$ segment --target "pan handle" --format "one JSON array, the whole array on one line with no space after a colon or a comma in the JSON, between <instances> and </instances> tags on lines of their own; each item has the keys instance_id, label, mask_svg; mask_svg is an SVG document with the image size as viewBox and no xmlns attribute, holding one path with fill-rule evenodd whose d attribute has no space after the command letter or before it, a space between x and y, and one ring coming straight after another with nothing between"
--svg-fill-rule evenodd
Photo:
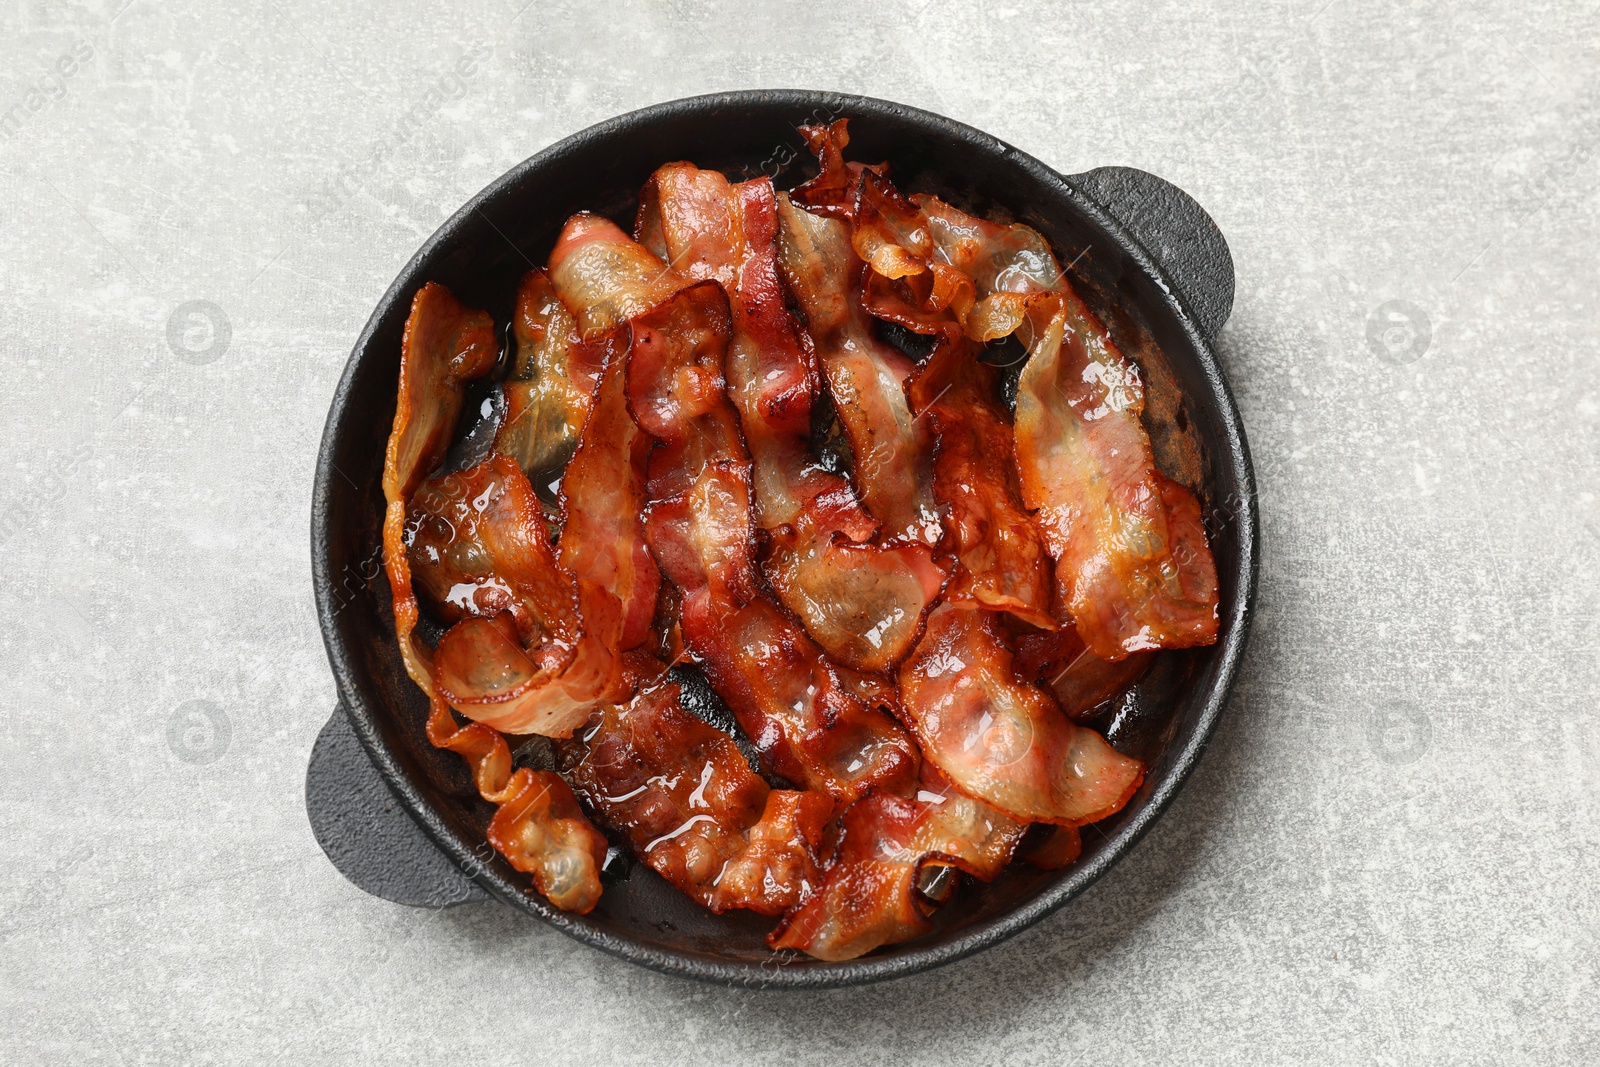
<instances>
[{"instance_id":1,"label":"pan handle","mask_svg":"<svg viewBox=\"0 0 1600 1067\"><path fill-rule=\"evenodd\" d=\"M1107 166L1063 178L1110 214L1154 259L1175 287L1201 332L1213 340L1231 314L1235 289L1234 265L1228 245L1216 223L1194 199L1172 183L1147 172L1129 167Z\"/></svg>"},{"instance_id":2,"label":"pan handle","mask_svg":"<svg viewBox=\"0 0 1600 1067\"><path fill-rule=\"evenodd\" d=\"M343 706L338 704L314 744L306 775L306 809L315 838L336 869L359 889L385 900L415 907L440 908L487 898L488 894L445 856L427 837L400 805L355 735Z\"/></svg>"}]
</instances>

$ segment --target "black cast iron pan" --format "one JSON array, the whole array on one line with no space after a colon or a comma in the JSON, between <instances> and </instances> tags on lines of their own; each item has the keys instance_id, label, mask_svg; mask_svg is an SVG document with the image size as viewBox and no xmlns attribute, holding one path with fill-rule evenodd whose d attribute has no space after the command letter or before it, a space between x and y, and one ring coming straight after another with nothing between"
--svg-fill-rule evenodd
<instances>
[{"instance_id":1,"label":"black cast iron pan","mask_svg":"<svg viewBox=\"0 0 1600 1067\"><path fill-rule=\"evenodd\" d=\"M736 985L814 987L860 984L926 970L997 943L1060 907L1127 853L1167 806L1201 754L1224 706L1246 639L1255 586L1258 529L1253 478L1242 426L1210 345L1232 308L1232 259L1216 225L1186 193L1150 174L1125 168L1103 168L1067 177L980 131L924 111L869 98L807 91L752 91L681 99L618 117L565 139L508 172L460 210L421 248L383 296L357 343L333 399L316 472L311 533L316 602L340 700L312 755L307 781L307 806L317 838L340 871L366 891L401 903L438 908L489 894L616 956L666 972ZM711 915L638 863L613 878L594 913L578 917L553 908L484 843L490 807L479 799L458 756L431 748L422 733L427 703L400 665L381 565L382 458L394 411L402 329L414 290L433 279L506 323L520 275L546 257L562 222L579 209L599 210L630 228L638 190L657 165L679 158L722 169L737 180L765 172L786 188L812 173L796 127L843 116L851 119L851 159L888 162L902 190L932 192L973 213L1025 222L1041 231L1145 374L1150 396L1146 417L1162 468L1200 493L1221 584L1222 636L1214 647L1163 654L1141 684L1098 723L1119 749L1147 760L1150 770L1139 793L1118 816L1085 829L1083 858L1065 871L1041 872L1017 863L991 885L966 884L938 913L933 933L844 964L774 956L762 940L772 921L748 914Z\"/></svg>"}]
</instances>

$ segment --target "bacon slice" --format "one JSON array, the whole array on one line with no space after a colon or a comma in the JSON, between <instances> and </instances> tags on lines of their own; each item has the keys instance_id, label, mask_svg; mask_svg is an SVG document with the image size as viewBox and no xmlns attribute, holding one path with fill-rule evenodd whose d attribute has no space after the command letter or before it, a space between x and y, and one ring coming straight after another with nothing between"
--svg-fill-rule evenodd
<instances>
[{"instance_id":1,"label":"bacon slice","mask_svg":"<svg viewBox=\"0 0 1600 1067\"><path fill-rule=\"evenodd\" d=\"M647 501L645 477L653 439L639 428L627 408L626 346L608 343L607 361L592 410L584 424L579 443L563 475L561 494L563 530L558 552L559 564L576 580L581 608L590 632L620 652L636 648L647 641L662 579L645 540L642 516ZM606 630L589 615L609 616L611 600L616 602L617 631Z\"/></svg>"},{"instance_id":2,"label":"bacon slice","mask_svg":"<svg viewBox=\"0 0 1600 1067\"><path fill-rule=\"evenodd\" d=\"M1008 612L1034 626L1053 628L1057 625L1049 610L1052 590L1050 560L1035 525L1023 507L1016 482L1011 427L995 398L997 371L977 359L969 341L958 335L943 337L911 388L910 398L918 413L929 421L937 441L934 474L935 495L946 508L946 541L961 565L944 597L947 602Z\"/></svg>"},{"instance_id":3,"label":"bacon slice","mask_svg":"<svg viewBox=\"0 0 1600 1067\"><path fill-rule=\"evenodd\" d=\"M585 914L593 909L603 891L598 877L606 854L606 840L583 815L569 786L552 772L512 768L512 755L502 735L477 722L459 726L442 698L434 696L426 726L427 738L436 747L457 752L468 764L481 797L499 807L488 828L487 839L518 870L531 875L536 888L561 909Z\"/></svg>"},{"instance_id":4,"label":"bacon slice","mask_svg":"<svg viewBox=\"0 0 1600 1067\"><path fill-rule=\"evenodd\" d=\"M906 940L929 931L929 906L917 891L920 874L930 865L949 865L987 882L997 875L1009 859L1027 826L956 791L926 764L922 784L914 800L876 793L857 801L842 815L840 837L820 890L786 917L768 939L774 949L796 949L827 961L851 960L882 945Z\"/></svg>"},{"instance_id":5,"label":"bacon slice","mask_svg":"<svg viewBox=\"0 0 1600 1067\"><path fill-rule=\"evenodd\" d=\"M1113 662L1138 651L1209 644L1216 640L1219 624L1216 572L1194 496L1156 470L1148 436L1139 420L1144 393L1136 371L1120 354L1104 329L1070 289L1063 289L1062 310L1041 330L1019 380L1016 431L1018 468L1024 501L1038 510L1037 520L1057 565L1058 594L1091 652Z\"/></svg>"},{"instance_id":6,"label":"bacon slice","mask_svg":"<svg viewBox=\"0 0 1600 1067\"><path fill-rule=\"evenodd\" d=\"M506 406L504 418L494 440L493 451L512 457L536 484L558 479L576 448L580 431L589 414L608 354L605 337L597 343L585 343L580 337L574 315L560 299L546 272L536 269L526 274L519 288L513 320L515 355L503 387Z\"/></svg>"},{"instance_id":7,"label":"bacon slice","mask_svg":"<svg viewBox=\"0 0 1600 1067\"><path fill-rule=\"evenodd\" d=\"M580 336L586 340L596 340L667 299L683 287L683 280L667 269L664 263L607 219L585 212L574 216L566 223L550 255L549 276L562 300L577 314Z\"/></svg>"},{"instance_id":8,"label":"bacon slice","mask_svg":"<svg viewBox=\"0 0 1600 1067\"><path fill-rule=\"evenodd\" d=\"M765 179L732 186L721 173L674 162L656 170L643 190L636 231L641 241L686 279L719 282L728 296L733 323L724 366L729 398L734 402L751 457L758 522L768 530L796 521L809 498L832 489L840 479L816 467L808 445L812 393L820 386L814 356L788 314L776 270L772 183Z\"/></svg>"},{"instance_id":9,"label":"bacon slice","mask_svg":"<svg viewBox=\"0 0 1600 1067\"><path fill-rule=\"evenodd\" d=\"M680 619L682 637L772 773L848 801L875 786L901 790L914 778L918 761L915 745L886 714L863 703L841 680L816 643L757 586L750 546L753 540L745 466L729 460L706 466L689 490L650 506L645 529L658 563L683 595Z\"/></svg>"},{"instance_id":10,"label":"bacon slice","mask_svg":"<svg viewBox=\"0 0 1600 1067\"><path fill-rule=\"evenodd\" d=\"M685 588L682 623L686 643L695 652L711 684L727 702L770 772L848 802L875 787L900 793L913 781L920 761L915 745L881 709L866 704L847 685L800 626L770 599L759 597L734 610L714 599L705 588ZM671 525L651 522L652 542L673 537Z\"/></svg>"},{"instance_id":11,"label":"bacon slice","mask_svg":"<svg viewBox=\"0 0 1600 1067\"><path fill-rule=\"evenodd\" d=\"M973 278L977 301L962 320L967 337L986 341L1022 328L1030 351L1019 382L1015 435L1020 490L1056 563L1058 594L1088 647L1101 659L1115 661L1142 650L1210 644L1216 640L1219 625L1214 564L1192 494L1157 471L1149 439L1140 419L1145 396L1137 368L1120 351L1108 332L1066 279L1042 236L1022 224L1003 226L970 216L930 196L913 197L927 222L934 249L929 268L945 263Z\"/></svg>"},{"instance_id":12,"label":"bacon slice","mask_svg":"<svg viewBox=\"0 0 1600 1067\"><path fill-rule=\"evenodd\" d=\"M732 331L725 362L728 386L751 457L756 518L769 535L770 553L763 568L779 597L834 660L861 670L886 670L908 655L927 611L946 578L925 545L863 545L878 526L858 505L847 481L820 468L809 446L812 393L820 386L811 344L787 311L777 269L776 193L766 177L732 186L721 173L675 162L658 169L644 189L636 232L682 276L721 283L730 301Z\"/></svg>"},{"instance_id":13,"label":"bacon slice","mask_svg":"<svg viewBox=\"0 0 1600 1067\"><path fill-rule=\"evenodd\" d=\"M583 914L592 910L602 894L597 874L606 859L606 841L585 817L570 786L555 772L520 770L508 791L510 798L501 805L487 828L487 840L519 870L533 875L536 888L560 909Z\"/></svg>"},{"instance_id":14,"label":"bacon slice","mask_svg":"<svg viewBox=\"0 0 1600 1067\"><path fill-rule=\"evenodd\" d=\"M419 611L412 585L410 559L405 542L409 500L423 478L443 459L459 417L463 383L490 370L498 357L492 322L484 312L467 310L443 287L430 282L415 296L402 343L401 373L396 415L385 458L384 485L387 506L384 529L385 562L391 584L397 635L408 673L430 698L427 735L434 746L455 751L467 760L480 796L500 807L490 825L490 841L558 907L582 913L591 910L600 897L599 871L605 854L605 840L579 813L565 785L528 770L513 771L510 750L501 735L477 722L459 727L433 679L433 654L413 635ZM475 591L471 599L473 610L484 610ZM531 591L519 590L529 603L538 603Z\"/></svg>"},{"instance_id":15,"label":"bacon slice","mask_svg":"<svg viewBox=\"0 0 1600 1067\"><path fill-rule=\"evenodd\" d=\"M857 292L863 266L850 244L850 229L844 222L811 214L781 194L778 198L780 264L789 289L801 306L827 383L853 451L853 477L858 492L868 511L882 523L885 538L929 545L937 543L941 530L932 491L931 443L925 427L914 419L905 395L905 384L915 368L910 360L875 337Z\"/></svg>"},{"instance_id":16,"label":"bacon slice","mask_svg":"<svg viewBox=\"0 0 1600 1067\"><path fill-rule=\"evenodd\" d=\"M944 604L931 613L923 639L898 674L904 712L926 758L938 766L958 788L1020 820L1079 825L1100 820L1120 810L1141 783L1144 771L1141 761L1119 754L1098 733L1070 722L1044 691L1015 677L1011 653L1001 639L991 613Z\"/></svg>"},{"instance_id":17,"label":"bacon slice","mask_svg":"<svg viewBox=\"0 0 1600 1067\"><path fill-rule=\"evenodd\" d=\"M827 794L774 790L750 770L732 739L682 709L680 685L664 677L644 687L627 704L605 706L561 752L563 769L583 799L609 825L625 833L639 857L666 880L714 912L742 908L779 916L819 884L815 854L834 803Z\"/></svg>"},{"instance_id":18,"label":"bacon slice","mask_svg":"<svg viewBox=\"0 0 1600 1067\"><path fill-rule=\"evenodd\" d=\"M419 687L432 696L431 652L414 635L418 614L405 539L409 498L423 479L445 458L462 405L465 383L490 371L499 356L493 323L486 313L464 308L444 286L429 282L415 295L402 340L401 365L396 413L386 449L383 482L386 504L383 539L385 565L392 591L397 637L407 671Z\"/></svg>"},{"instance_id":19,"label":"bacon slice","mask_svg":"<svg viewBox=\"0 0 1600 1067\"><path fill-rule=\"evenodd\" d=\"M748 473L749 464L736 415L726 396L722 365L731 331L729 307L725 292L714 281L688 285L665 303L635 318L629 359L628 404L641 428L662 442L651 461L649 491L652 500L681 493L712 463L736 462Z\"/></svg>"}]
</instances>

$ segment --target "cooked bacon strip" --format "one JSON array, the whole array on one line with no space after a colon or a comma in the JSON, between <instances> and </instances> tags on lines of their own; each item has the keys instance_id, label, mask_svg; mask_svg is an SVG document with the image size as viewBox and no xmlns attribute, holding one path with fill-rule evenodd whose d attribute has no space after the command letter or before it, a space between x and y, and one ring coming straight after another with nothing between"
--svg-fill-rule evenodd
<instances>
[{"instance_id":1,"label":"cooked bacon strip","mask_svg":"<svg viewBox=\"0 0 1600 1067\"><path fill-rule=\"evenodd\" d=\"M804 312L826 381L853 451L853 480L868 511L882 523L884 538L931 545L937 543L941 531L931 484L931 442L925 427L912 417L904 388L915 367L908 358L876 338L859 298L859 281L864 267L851 246L847 223L811 214L781 194L778 198L780 263L786 282Z\"/></svg>"},{"instance_id":2,"label":"cooked bacon strip","mask_svg":"<svg viewBox=\"0 0 1600 1067\"><path fill-rule=\"evenodd\" d=\"M386 449L383 482L386 504L383 534L384 561L392 591L397 638L408 674L426 693L433 694L430 651L413 634L419 616L405 541L409 499L419 484L445 458L463 402L464 383L488 372L499 357L493 322L486 313L464 308L444 286L429 282L415 295L402 340L400 380L393 427Z\"/></svg>"},{"instance_id":3,"label":"cooked bacon strip","mask_svg":"<svg viewBox=\"0 0 1600 1067\"><path fill-rule=\"evenodd\" d=\"M681 622L682 637L772 773L847 801L875 786L902 790L915 776L918 760L914 744L886 714L868 706L843 685L837 673L803 628L758 589L751 550L753 538L746 468L738 462L707 465L688 491L651 505L646 522L647 535L658 562L682 593Z\"/></svg>"},{"instance_id":4,"label":"cooked bacon strip","mask_svg":"<svg viewBox=\"0 0 1600 1067\"><path fill-rule=\"evenodd\" d=\"M913 780L920 760L914 743L881 709L867 705L845 684L819 648L796 622L771 600L760 596L731 612L704 588L686 588L681 621L686 644L693 650L712 685L727 702L769 771L800 784L848 801L875 787L899 793ZM676 537L673 523L664 518L658 527L652 512L652 544Z\"/></svg>"},{"instance_id":5,"label":"cooked bacon strip","mask_svg":"<svg viewBox=\"0 0 1600 1067\"><path fill-rule=\"evenodd\" d=\"M771 551L763 569L780 598L835 661L862 670L886 670L906 656L945 577L925 545L863 545L878 526L858 505L847 481L821 468L810 450L811 395L820 385L810 342L786 310L777 268L776 195L766 177L732 186L721 173L675 162L658 169L644 189L636 231L682 276L721 283L731 302L732 330L725 363L728 386L752 459L752 474L757 522L770 535Z\"/></svg>"},{"instance_id":6,"label":"cooked bacon strip","mask_svg":"<svg viewBox=\"0 0 1600 1067\"><path fill-rule=\"evenodd\" d=\"M1139 420L1144 392L1135 369L1122 357L1104 329L1070 289L1063 288L1062 308L1039 333L1019 381L1016 426L1018 468L1024 501L1038 511L1037 520L1056 563L1057 591L1089 649L1103 659L1116 661L1138 651L1209 644L1216 640L1219 626L1217 580L1198 505L1191 492L1157 472L1147 434Z\"/></svg>"},{"instance_id":7,"label":"cooked bacon strip","mask_svg":"<svg viewBox=\"0 0 1600 1067\"><path fill-rule=\"evenodd\" d=\"M913 407L930 423L937 441L934 474L935 495L947 510L945 539L961 565L945 595L946 602L1005 611L1035 626L1051 628L1057 626L1049 611L1051 592L1051 563L1034 523L1023 508L1016 482L1011 428L996 398L996 370L978 360L968 340L957 334L944 336L909 390Z\"/></svg>"},{"instance_id":8,"label":"cooked bacon strip","mask_svg":"<svg viewBox=\"0 0 1600 1067\"><path fill-rule=\"evenodd\" d=\"M936 250L928 268L937 275L943 263L972 281L974 304L964 312L959 297L949 302L972 341L987 341L1007 336L1030 322L1041 323L1055 311L1054 295L1069 286L1048 243L1038 232L1022 224L1001 225L967 214L934 197L917 193L910 198L925 218Z\"/></svg>"},{"instance_id":9,"label":"cooked bacon strip","mask_svg":"<svg viewBox=\"0 0 1600 1067\"><path fill-rule=\"evenodd\" d=\"M642 516L646 504L645 477L653 440L637 426L628 409L626 389L626 346L610 345L604 373L577 447L563 474L561 493L563 531L558 551L559 564L575 579L588 631L620 652L636 648L647 641L662 579L645 540ZM616 600L618 628L614 634L589 617L590 612L609 613L599 602Z\"/></svg>"},{"instance_id":10,"label":"cooked bacon strip","mask_svg":"<svg viewBox=\"0 0 1600 1067\"><path fill-rule=\"evenodd\" d=\"M1022 820L1081 826L1119 811L1143 780L1144 764L1117 752L1099 734L1071 722L1043 690L1015 676L1011 652L1003 642L991 613L945 604L931 613L923 640L898 673L904 712L926 758L938 766L960 790Z\"/></svg>"},{"instance_id":11,"label":"cooked bacon strip","mask_svg":"<svg viewBox=\"0 0 1600 1067\"><path fill-rule=\"evenodd\" d=\"M599 875L606 853L606 841L581 812L569 787L556 773L524 769L513 770L510 750L501 734L477 722L459 726L443 700L435 696L425 730L431 744L458 753L469 763L480 796L499 807L488 828L487 839L516 869L532 875L535 887L559 908L583 914L593 909L602 892Z\"/></svg>"},{"instance_id":12,"label":"cooked bacon strip","mask_svg":"<svg viewBox=\"0 0 1600 1067\"><path fill-rule=\"evenodd\" d=\"M841 479L817 467L808 444L812 395L820 386L812 349L787 312L776 268L776 227L772 186L767 178L732 186L721 173L675 162L658 169L644 188L636 230L641 240L683 277L720 283L729 297L732 326L724 367L730 399L734 402L751 457L758 523L770 531L796 522L810 499L835 489ZM862 538L872 535L871 519L861 515L868 528Z\"/></svg>"},{"instance_id":13,"label":"cooked bacon strip","mask_svg":"<svg viewBox=\"0 0 1600 1067\"><path fill-rule=\"evenodd\" d=\"M927 612L938 597L947 576L924 545L852 544L825 521L813 521L815 512L805 514L792 539L774 539L774 551L764 571L785 606L799 616L808 631L836 662L861 671L889 671L911 652Z\"/></svg>"},{"instance_id":14,"label":"cooked bacon strip","mask_svg":"<svg viewBox=\"0 0 1600 1067\"><path fill-rule=\"evenodd\" d=\"M735 413L726 396L722 366L731 330L729 307L725 292L714 282L690 284L662 305L634 318L627 385L629 406L640 427L662 443L650 460L649 496L655 501L684 492L709 465L731 462L739 464L748 480L749 462ZM741 491L748 509L749 488Z\"/></svg>"},{"instance_id":15,"label":"cooked bacon strip","mask_svg":"<svg viewBox=\"0 0 1600 1067\"><path fill-rule=\"evenodd\" d=\"M525 276L519 288L513 320L515 352L503 389L506 404L504 418L494 440L494 451L512 457L536 484L558 479L576 447L580 431L589 413L608 354L606 342L614 339L609 335L596 343L585 343L580 337L574 315L561 301L545 271L534 269Z\"/></svg>"},{"instance_id":16,"label":"cooked bacon strip","mask_svg":"<svg viewBox=\"0 0 1600 1067\"><path fill-rule=\"evenodd\" d=\"M569 785L555 772L523 770L513 780L510 798L502 804L487 828L487 840L519 870L533 874L536 888L560 909L583 914L593 909L602 893L597 873L604 863L607 847L605 839L587 819Z\"/></svg>"},{"instance_id":17,"label":"cooked bacon strip","mask_svg":"<svg viewBox=\"0 0 1600 1067\"><path fill-rule=\"evenodd\" d=\"M1055 694L1064 712L1076 720L1090 717L1099 706L1119 695L1140 679L1151 665L1156 653L1148 651L1132 653L1120 661L1104 661L1088 649L1074 626L1064 625L1052 632L1029 633L1018 638L1015 668L1020 677L1047 685Z\"/></svg>"},{"instance_id":18,"label":"cooked bacon strip","mask_svg":"<svg viewBox=\"0 0 1600 1067\"><path fill-rule=\"evenodd\" d=\"M646 533L654 558L680 591L682 636L772 772L847 800L875 786L901 788L914 778L918 761L914 744L892 720L847 692L814 640L762 592L754 558L748 458L720 370L733 327L724 291L715 283L690 284L611 224L580 217L564 229L551 258L569 264L596 244L610 247L609 258L656 266L611 278L619 293L598 284L566 288L562 269L551 267L557 289L583 320L590 306L634 309L628 376L629 406L641 428L661 440L651 458ZM648 303L661 278L677 278L680 289L663 303Z\"/></svg>"},{"instance_id":19,"label":"cooked bacon strip","mask_svg":"<svg viewBox=\"0 0 1600 1067\"><path fill-rule=\"evenodd\" d=\"M931 865L952 866L985 881L992 880L1006 864L1027 826L987 805L956 792L930 765L924 765L923 781L914 801L877 792L854 803L841 817L841 835L819 891L784 919L767 939L774 949L798 949L824 961L852 960L880 946L919 936L930 929L927 910L917 891L921 871Z\"/></svg>"},{"instance_id":20,"label":"cooked bacon strip","mask_svg":"<svg viewBox=\"0 0 1600 1067\"><path fill-rule=\"evenodd\" d=\"M487 372L498 358L493 323L483 312L466 310L444 287L429 282L415 296L403 339L397 411L386 452L383 484L387 503L384 531L385 562L391 584L397 635L408 673L430 698L427 735L434 746L459 752L468 762L481 797L500 807L491 823L490 841L518 869L532 875L535 886L560 908L582 913L591 910L600 897L599 872L605 853L605 839L580 815L565 784L524 769L512 774L510 750L501 735L478 723L459 726L434 682L432 654L413 634L418 615L405 536L410 498L423 478L444 458L460 412L463 382Z\"/></svg>"},{"instance_id":21,"label":"cooked bacon strip","mask_svg":"<svg viewBox=\"0 0 1600 1067\"><path fill-rule=\"evenodd\" d=\"M519 512L495 510L513 529L497 536L522 550L514 563L543 574L551 586L564 582L571 589L565 632L545 629L531 640L526 628L511 625L512 615L467 618L442 636L435 657L438 685L451 706L479 722L504 731L564 737L585 720L598 702L621 700L627 695L621 653L647 639L660 579L645 542L639 516L644 502L644 467L651 443L628 415L625 391L626 368L619 352L607 366L590 415L563 480L564 531L557 561L551 558L531 490L521 472L506 456L495 456L484 465L512 484L521 483L525 505ZM488 559L499 579L507 579L492 551Z\"/></svg>"},{"instance_id":22,"label":"cooked bacon strip","mask_svg":"<svg viewBox=\"0 0 1600 1067\"><path fill-rule=\"evenodd\" d=\"M773 790L749 769L734 740L682 709L680 684L661 676L625 704L605 706L560 752L563 769L582 798L609 825L625 833L639 857L666 880L715 913L740 907L777 916L805 897L819 881L814 856L834 803L828 794Z\"/></svg>"},{"instance_id":23,"label":"cooked bacon strip","mask_svg":"<svg viewBox=\"0 0 1600 1067\"><path fill-rule=\"evenodd\" d=\"M1067 281L1043 237L1024 225L1001 226L967 215L933 197L916 197L933 237L938 257L973 277L979 301L964 320L968 337L989 340L1023 326L1029 337L1029 357L1019 382L1015 429L1017 460L1023 500L1033 510L1056 565L1059 595L1088 647L1102 659L1116 661L1141 650L1211 644L1219 631L1215 569L1193 496L1157 471L1149 439L1140 420L1145 395L1137 369L1119 350L1107 330Z\"/></svg>"}]
</instances>

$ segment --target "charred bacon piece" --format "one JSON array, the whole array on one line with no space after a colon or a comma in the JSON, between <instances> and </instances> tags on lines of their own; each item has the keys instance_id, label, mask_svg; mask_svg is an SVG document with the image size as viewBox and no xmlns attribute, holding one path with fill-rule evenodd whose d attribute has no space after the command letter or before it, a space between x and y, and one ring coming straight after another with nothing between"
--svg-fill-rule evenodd
<instances>
[{"instance_id":1,"label":"charred bacon piece","mask_svg":"<svg viewBox=\"0 0 1600 1067\"><path fill-rule=\"evenodd\" d=\"M520 769L513 774L509 747L498 733L478 723L459 726L433 678L433 655L414 635L418 612L405 536L410 499L424 477L444 459L460 413L464 382L488 372L497 356L493 325L486 314L464 308L445 288L430 282L415 296L403 338L397 411L386 451L383 483L387 505L384 529L385 563L391 585L397 636L408 673L430 699L426 730L431 744L460 753L467 760L480 796L499 807L490 829L490 842L559 907L583 913L593 908L600 895L599 871L605 852L605 840L583 817L565 784L553 776Z\"/></svg>"},{"instance_id":2,"label":"charred bacon piece","mask_svg":"<svg viewBox=\"0 0 1600 1067\"><path fill-rule=\"evenodd\" d=\"M1119 754L1098 733L1070 722L1047 693L1015 675L1011 650L1004 644L991 613L943 603L930 616L923 639L898 674L904 714L924 753L960 790L1022 820L1075 826L1097 821L1117 812L1142 782L1144 767L1141 761Z\"/></svg>"},{"instance_id":3,"label":"charred bacon piece","mask_svg":"<svg viewBox=\"0 0 1600 1067\"><path fill-rule=\"evenodd\" d=\"M667 881L715 913L742 907L773 916L785 912L819 884L815 854L834 804L824 793L773 790L750 770L733 739L682 709L679 683L661 675L643 686L628 703L603 707L572 740L559 744L561 765L578 793L606 824L625 833L636 854Z\"/></svg>"},{"instance_id":4,"label":"charred bacon piece","mask_svg":"<svg viewBox=\"0 0 1600 1067\"><path fill-rule=\"evenodd\" d=\"M777 269L776 194L766 177L733 186L721 173L677 162L658 169L644 189L636 232L679 273L695 280L716 280L729 296L732 331L724 367L731 397L751 456L756 521L769 535L770 552L762 568L780 598L835 661L862 670L886 670L908 655L924 616L946 578L926 545L865 544L879 525L858 504L848 482L820 466L809 445L812 395L820 386L810 339L799 329L786 308Z\"/></svg>"},{"instance_id":5,"label":"charred bacon piece","mask_svg":"<svg viewBox=\"0 0 1600 1067\"><path fill-rule=\"evenodd\" d=\"M919 936L932 928L927 915L935 904L919 892L931 868L951 867L988 882L1008 863L1026 825L958 792L927 764L915 800L877 792L853 803L841 817L841 834L819 890L784 919L768 938L773 949L796 949L828 962L852 959L881 946Z\"/></svg>"}]
</instances>

